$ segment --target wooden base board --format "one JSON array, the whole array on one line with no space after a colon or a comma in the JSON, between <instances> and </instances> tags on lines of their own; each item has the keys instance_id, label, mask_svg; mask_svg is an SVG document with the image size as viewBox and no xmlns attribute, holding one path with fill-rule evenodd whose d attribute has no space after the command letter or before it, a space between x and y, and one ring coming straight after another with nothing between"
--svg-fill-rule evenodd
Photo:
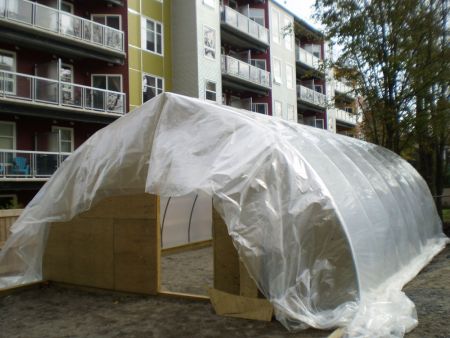
<instances>
[{"instance_id":1,"label":"wooden base board","mask_svg":"<svg viewBox=\"0 0 450 338\"><path fill-rule=\"evenodd\" d=\"M21 292L26 290L38 288L46 285L49 283L46 281L37 281L39 282L35 282L7 288L0 289L0 297L2 297Z\"/></svg>"},{"instance_id":2,"label":"wooden base board","mask_svg":"<svg viewBox=\"0 0 450 338\"><path fill-rule=\"evenodd\" d=\"M188 251L201 249L212 246L212 240L206 240L204 241L196 242L169 248L163 249L161 251L161 255L163 256L167 256L173 254L184 252Z\"/></svg>"}]
</instances>

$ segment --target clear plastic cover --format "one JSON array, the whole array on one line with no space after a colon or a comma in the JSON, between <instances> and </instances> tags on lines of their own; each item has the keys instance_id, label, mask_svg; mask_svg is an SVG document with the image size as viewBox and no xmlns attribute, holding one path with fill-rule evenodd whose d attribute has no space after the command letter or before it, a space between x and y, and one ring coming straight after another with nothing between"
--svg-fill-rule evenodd
<instances>
[{"instance_id":1,"label":"clear plastic cover","mask_svg":"<svg viewBox=\"0 0 450 338\"><path fill-rule=\"evenodd\" d=\"M414 277L447 243L430 193L424 181L410 165L392 152L369 143L273 118L168 93L164 93L96 133L69 157L35 197L12 228L13 233L0 253L0 289L42 279L42 259L49 223L69 220L105 197L146 192L166 197L174 197L200 193L213 197L214 206L224 219L240 257L261 291L274 305L277 319L291 331L309 326L326 329L346 325L348 334L354 337L401 336L417 324L414 305L401 291L402 286Z\"/></svg>"}]
</instances>

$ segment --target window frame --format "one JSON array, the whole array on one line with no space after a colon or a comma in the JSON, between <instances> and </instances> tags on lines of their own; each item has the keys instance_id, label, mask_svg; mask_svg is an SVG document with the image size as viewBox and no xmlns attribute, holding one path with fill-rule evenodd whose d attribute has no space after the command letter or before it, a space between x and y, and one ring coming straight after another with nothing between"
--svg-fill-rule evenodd
<instances>
[{"instance_id":1,"label":"window frame","mask_svg":"<svg viewBox=\"0 0 450 338\"><path fill-rule=\"evenodd\" d=\"M105 23L102 24L110 28L116 29L122 31L122 15L120 14L108 14L98 13L94 13L92 14L91 15L91 20L97 23L99 22L94 21L94 17L98 16L99 17L105 17L103 18L112 17L118 17L119 19L119 27L118 29L107 25L105 19Z\"/></svg>"},{"instance_id":2,"label":"window frame","mask_svg":"<svg viewBox=\"0 0 450 338\"><path fill-rule=\"evenodd\" d=\"M295 89L294 80L295 77L294 72L294 68L293 66L289 64L285 64L286 72L286 87L289 89ZM290 81L288 80L290 77ZM290 82L290 86L289 84Z\"/></svg>"},{"instance_id":3,"label":"window frame","mask_svg":"<svg viewBox=\"0 0 450 338\"><path fill-rule=\"evenodd\" d=\"M141 91L142 99L142 103L144 103L156 96L160 94L159 92L158 94L158 81L159 79L162 80L162 84L161 93L164 93L165 91L165 79L162 77L152 74L143 72L142 75L142 86ZM148 76L155 78L155 88L154 86L155 92L155 96L152 97L145 101L144 100L144 89L148 87L154 88L153 87L149 85L145 85L144 87L144 77Z\"/></svg>"},{"instance_id":4,"label":"window frame","mask_svg":"<svg viewBox=\"0 0 450 338\"><path fill-rule=\"evenodd\" d=\"M0 121L0 124L10 125L12 126L12 130L13 134L10 138L12 138L12 149L6 149L9 150L16 150L16 143L17 139L16 128L16 124L15 122L7 121ZM0 138L4 137L5 138L9 137L8 136L2 135L0 135ZM2 149L4 149L3 147Z\"/></svg>"},{"instance_id":5,"label":"window frame","mask_svg":"<svg viewBox=\"0 0 450 338\"><path fill-rule=\"evenodd\" d=\"M262 115L267 115L269 114L268 107L268 103L260 102L254 102L256 103L252 103L253 108L252 111L256 113L260 113L261 114L260 112L256 110L256 106L262 106L260 105L264 106L264 109L265 113Z\"/></svg>"},{"instance_id":6,"label":"window frame","mask_svg":"<svg viewBox=\"0 0 450 338\"><path fill-rule=\"evenodd\" d=\"M207 25L203 25L203 54L205 58L212 60L216 60L217 50L217 45L216 30L213 28ZM205 35L207 29L208 31L208 29L212 31L214 36L214 48L207 46L205 42L206 42ZM214 56L211 56L207 55L207 51L212 51L213 55Z\"/></svg>"},{"instance_id":7,"label":"window frame","mask_svg":"<svg viewBox=\"0 0 450 338\"><path fill-rule=\"evenodd\" d=\"M164 56L164 25L163 23L153 19L145 16L141 16L141 49L144 51L155 54L160 56ZM155 46L154 50L147 49L147 31L148 33L147 26L147 22L150 21L154 23L154 36ZM157 36L159 34L161 35L161 53L160 53L156 50L158 50L157 41L158 41ZM158 24L161 28L161 32L162 33L157 33L157 26Z\"/></svg>"},{"instance_id":8,"label":"window frame","mask_svg":"<svg viewBox=\"0 0 450 338\"><path fill-rule=\"evenodd\" d=\"M16 73L17 71L17 54L16 52L3 49L0 49L0 54L9 54L12 56L13 60L13 70L11 70L11 72ZM4 93L8 95L14 95L14 97L17 93L17 87L16 76L14 75L12 75L10 79L10 81L8 80L7 82L11 82L12 84L12 91L8 91L5 89L3 89Z\"/></svg>"},{"instance_id":9,"label":"window frame","mask_svg":"<svg viewBox=\"0 0 450 338\"><path fill-rule=\"evenodd\" d=\"M292 50L292 36L293 32L291 32L291 33L283 35L284 45L284 47L288 50ZM283 18L283 28L284 28L292 24L293 24L291 20L288 16L284 15Z\"/></svg>"},{"instance_id":10,"label":"window frame","mask_svg":"<svg viewBox=\"0 0 450 338\"><path fill-rule=\"evenodd\" d=\"M274 113L276 117L281 117L282 119L283 115L283 109L282 109L283 107L282 102L277 100L274 100ZM277 108L277 104L279 105L280 109L279 113L278 115Z\"/></svg>"},{"instance_id":11,"label":"window frame","mask_svg":"<svg viewBox=\"0 0 450 338\"><path fill-rule=\"evenodd\" d=\"M282 85L283 84L282 71L282 63L281 59L275 58L277 57L273 57L273 83L278 85ZM279 81L277 80L276 71L275 73L276 68L275 65L278 61L279 65Z\"/></svg>"},{"instance_id":12,"label":"window frame","mask_svg":"<svg viewBox=\"0 0 450 338\"><path fill-rule=\"evenodd\" d=\"M54 132L58 131L58 148L60 153L66 153L61 150L62 148L62 141L63 141L59 136L59 130L71 131L70 132L71 139L70 141L70 145L71 151L69 152L73 152L74 150L74 128L69 127L65 127L53 125L52 128L52 132Z\"/></svg>"},{"instance_id":13,"label":"window frame","mask_svg":"<svg viewBox=\"0 0 450 338\"><path fill-rule=\"evenodd\" d=\"M287 113L286 111L287 116L287 120L289 121L293 121L297 120L295 118L295 106L288 103L287 106ZM292 119L289 115L290 108L292 108Z\"/></svg>"},{"instance_id":14,"label":"window frame","mask_svg":"<svg viewBox=\"0 0 450 338\"><path fill-rule=\"evenodd\" d=\"M120 89L119 93L123 93L123 78L122 74L108 73L109 74L101 73L95 73L91 74L91 87L93 88L105 90L109 92L117 92L112 90L106 88L106 89L95 87L94 86L94 81L93 81L95 76L103 76L107 79L110 77L119 77L120 79ZM108 87L108 81L106 81L106 87Z\"/></svg>"},{"instance_id":15,"label":"window frame","mask_svg":"<svg viewBox=\"0 0 450 338\"><path fill-rule=\"evenodd\" d=\"M213 81L209 80L205 80L204 84L205 86L205 100L213 102L217 102L217 83ZM214 84L215 90L214 92L210 90L207 89L208 84ZM214 93L215 100L214 98L214 100L206 98L208 93Z\"/></svg>"},{"instance_id":16,"label":"window frame","mask_svg":"<svg viewBox=\"0 0 450 338\"><path fill-rule=\"evenodd\" d=\"M275 43L280 44L280 12L272 7L271 20L272 21L271 23L272 29L271 27L272 35L271 33L272 39ZM275 21L275 17L276 15L276 19ZM276 21L276 25L275 23Z\"/></svg>"}]
</instances>

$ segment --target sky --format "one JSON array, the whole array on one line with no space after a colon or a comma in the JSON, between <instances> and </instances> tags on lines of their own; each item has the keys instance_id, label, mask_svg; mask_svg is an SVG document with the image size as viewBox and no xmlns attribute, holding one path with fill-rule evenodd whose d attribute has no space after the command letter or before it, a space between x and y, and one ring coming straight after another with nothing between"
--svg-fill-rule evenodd
<instances>
[{"instance_id":1,"label":"sky","mask_svg":"<svg viewBox=\"0 0 450 338\"><path fill-rule=\"evenodd\" d=\"M315 0L274 0L301 18L313 26L319 29L321 28L321 25L314 21L311 17L314 12L314 6Z\"/></svg>"}]
</instances>

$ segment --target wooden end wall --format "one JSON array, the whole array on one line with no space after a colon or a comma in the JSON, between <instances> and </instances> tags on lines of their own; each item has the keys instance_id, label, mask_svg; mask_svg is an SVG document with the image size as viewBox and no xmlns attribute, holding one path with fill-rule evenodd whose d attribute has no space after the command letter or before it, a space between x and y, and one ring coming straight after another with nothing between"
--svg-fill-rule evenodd
<instances>
[{"instance_id":1,"label":"wooden end wall","mask_svg":"<svg viewBox=\"0 0 450 338\"><path fill-rule=\"evenodd\" d=\"M159 219L159 198L153 195L145 194L140 195L111 197L102 201L86 212L67 222L52 224L44 256L43 271L44 279L83 286L130 292L149 294L157 294L160 284L160 242Z\"/></svg>"}]
</instances>

